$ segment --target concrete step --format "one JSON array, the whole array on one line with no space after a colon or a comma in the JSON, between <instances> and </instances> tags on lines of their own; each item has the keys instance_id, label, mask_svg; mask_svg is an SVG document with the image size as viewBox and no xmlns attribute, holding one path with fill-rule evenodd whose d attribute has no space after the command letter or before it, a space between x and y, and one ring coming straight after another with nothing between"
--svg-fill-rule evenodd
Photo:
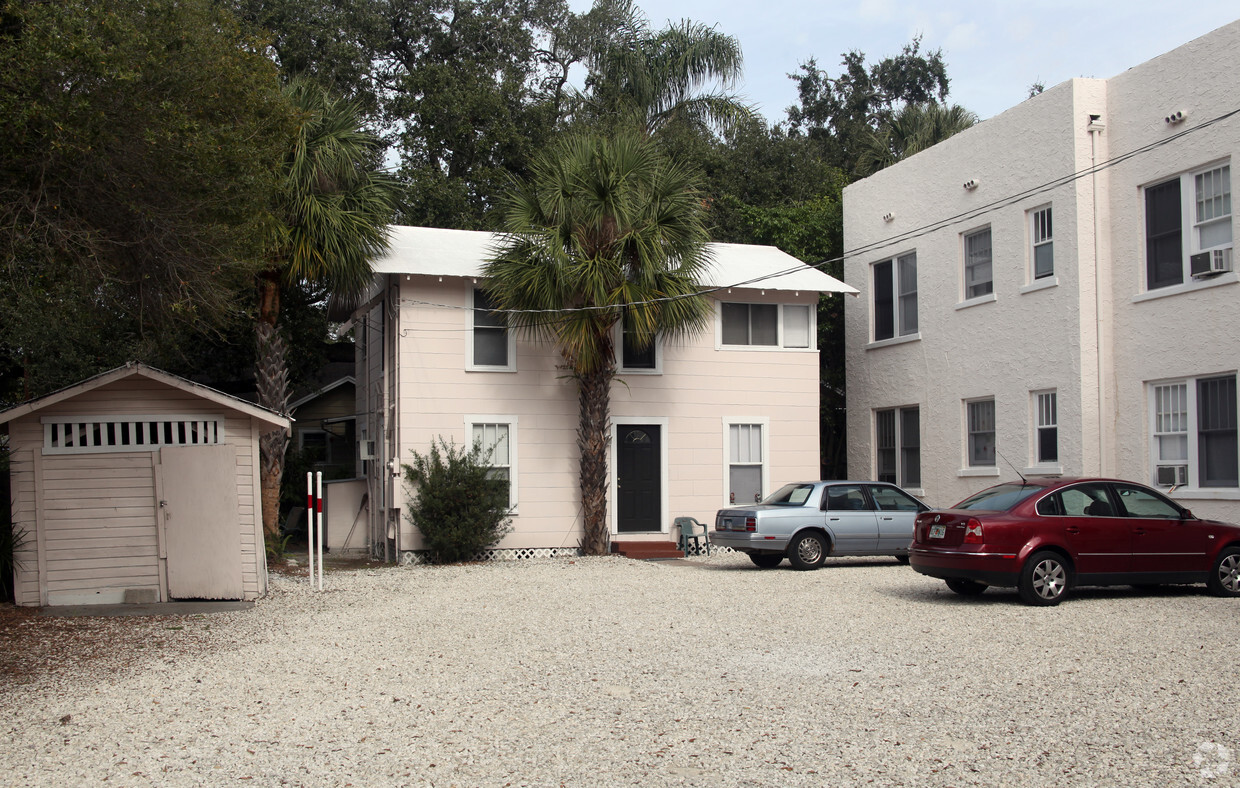
<instances>
[{"instance_id":1,"label":"concrete step","mask_svg":"<svg viewBox=\"0 0 1240 788\"><path fill-rule=\"evenodd\" d=\"M639 560L658 559L685 558L684 552L678 548L676 543L671 541L616 541L611 544L612 553Z\"/></svg>"}]
</instances>

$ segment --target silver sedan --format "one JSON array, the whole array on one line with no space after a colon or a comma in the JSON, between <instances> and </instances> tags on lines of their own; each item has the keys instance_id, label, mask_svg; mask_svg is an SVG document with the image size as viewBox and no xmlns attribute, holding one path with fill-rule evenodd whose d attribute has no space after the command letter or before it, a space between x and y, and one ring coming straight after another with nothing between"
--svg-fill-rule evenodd
<instances>
[{"instance_id":1,"label":"silver sedan","mask_svg":"<svg viewBox=\"0 0 1240 788\"><path fill-rule=\"evenodd\" d=\"M891 555L906 564L916 515L930 507L895 485L883 482L815 481L788 484L757 504L720 510L717 514L711 543L747 553L755 565L762 568L775 568L786 556L796 569L813 569L821 566L827 556Z\"/></svg>"}]
</instances>

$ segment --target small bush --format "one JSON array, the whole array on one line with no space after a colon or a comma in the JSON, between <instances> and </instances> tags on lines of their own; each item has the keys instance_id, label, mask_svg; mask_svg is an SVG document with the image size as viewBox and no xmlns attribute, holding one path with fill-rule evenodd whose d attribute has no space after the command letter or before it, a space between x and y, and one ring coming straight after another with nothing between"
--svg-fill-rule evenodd
<instances>
[{"instance_id":1,"label":"small bush","mask_svg":"<svg viewBox=\"0 0 1240 788\"><path fill-rule=\"evenodd\" d=\"M414 452L412 465L403 465L408 491L413 501L406 517L422 534L432 560L438 563L452 563L468 560L496 543L510 531L508 480L494 477L492 470L485 462L488 453L477 443L468 451L439 438L425 455Z\"/></svg>"}]
</instances>

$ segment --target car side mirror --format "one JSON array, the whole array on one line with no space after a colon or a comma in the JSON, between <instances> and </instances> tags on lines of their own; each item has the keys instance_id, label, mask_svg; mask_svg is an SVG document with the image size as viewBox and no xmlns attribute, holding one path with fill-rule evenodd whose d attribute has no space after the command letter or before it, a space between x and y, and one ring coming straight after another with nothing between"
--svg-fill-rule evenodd
<instances>
[{"instance_id":1,"label":"car side mirror","mask_svg":"<svg viewBox=\"0 0 1240 788\"><path fill-rule=\"evenodd\" d=\"M1188 520L1197 519L1189 509L1182 509L1180 520Z\"/></svg>"}]
</instances>

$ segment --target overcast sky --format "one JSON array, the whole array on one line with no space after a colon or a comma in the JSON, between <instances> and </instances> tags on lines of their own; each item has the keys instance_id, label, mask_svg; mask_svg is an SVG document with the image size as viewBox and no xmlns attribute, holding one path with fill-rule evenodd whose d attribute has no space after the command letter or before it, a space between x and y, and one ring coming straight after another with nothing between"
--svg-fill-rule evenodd
<instances>
[{"instance_id":1,"label":"overcast sky","mask_svg":"<svg viewBox=\"0 0 1240 788\"><path fill-rule=\"evenodd\" d=\"M1041 81L1047 88L1074 77L1108 78L1240 18L1240 4L1234 0L1189 0L1185 2L1141 0L1095 0L1089 3L1052 1L1014 3L992 0L941 0L935 4L890 0L636 0L655 28L685 18L712 25L740 40L745 60L745 81L738 91L772 122L785 120L785 108L797 102L795 84L785 76L811 57L832 76L839 75L841 54L854 49L865 52L869 64L895 54L915 35L922 35L923 50L942 49L951 83L950 99L987 119L1026 99L1031 84ZM573 10L589 9L591 0L569 0ZM1213 77L1236 79L1236 75L1217 74Z\"/></svg>"}]
</instances>

